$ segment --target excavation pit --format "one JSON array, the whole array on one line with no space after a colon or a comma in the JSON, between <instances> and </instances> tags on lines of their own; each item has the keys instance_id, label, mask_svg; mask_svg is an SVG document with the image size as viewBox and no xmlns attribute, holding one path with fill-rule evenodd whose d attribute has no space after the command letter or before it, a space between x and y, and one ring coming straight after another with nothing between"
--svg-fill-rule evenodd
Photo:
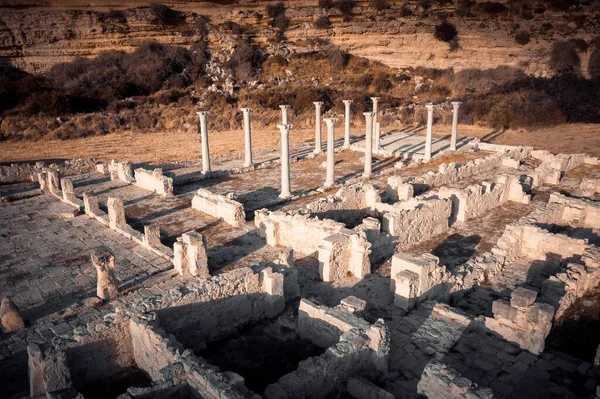
<instances>
[{"instance_id":1,"label":"excavation pit","mask_svg":"<svg viewBox=\"0 0 600 399\"><path fill-rule=\"evenodd\" d=\"M126 392L129 387L143 388L151 386L152 381L149 375L144 371L136 367L129 367L113 375L100 379L96 381L79 386L75 384L76 390L82 394L87 399L110 399L115 398Z\"/></svg>"}]
</instances>

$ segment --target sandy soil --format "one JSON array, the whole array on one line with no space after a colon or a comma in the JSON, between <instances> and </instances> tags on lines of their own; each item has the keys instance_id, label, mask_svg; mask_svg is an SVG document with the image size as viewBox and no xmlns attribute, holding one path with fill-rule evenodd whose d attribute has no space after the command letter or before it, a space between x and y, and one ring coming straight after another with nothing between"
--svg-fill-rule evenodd
<instances>
[{"instance_id":1,"label":"sandy soil","mask_svg":"<svg viewBox=\"0 0 600 399\"><path fill-rule=\"evenodd\" d=\"M171 162L189 160L200 157L200 146L197 135L183 132L164 132L160 133L119 133L102 136L62 141L58 140L33 142L10 142L0 143L0 162L14 162L61 159L87 158L128 160L132 162ZM478 137L484 141L501 144L533 146L537 149L545 149L555 153L579 153L584 152L600 158L600 125L590 124L566 124L555 127L528 132L524 131L502 130L462 125L458 129L461 135ZM211 154L218 155L243 151L243 131L209 131ZM253 146L255 150L277 148L281 142L278 128L253 130ZM294 129L291 134L291 144L311 142L314 136L314 129ZM436 137L448 136L450 127L446 125L436 125L433 132ZM343 126L340 122L336 127L336 138L343 137ZM362 134L362 128L353 128L352 134ZM384 131L392 128L396 129L401 127L383 127ZM322 133L325 137L325 125ZM424 127L420 133L424 134Z\"/></svg>"}]
</instances>

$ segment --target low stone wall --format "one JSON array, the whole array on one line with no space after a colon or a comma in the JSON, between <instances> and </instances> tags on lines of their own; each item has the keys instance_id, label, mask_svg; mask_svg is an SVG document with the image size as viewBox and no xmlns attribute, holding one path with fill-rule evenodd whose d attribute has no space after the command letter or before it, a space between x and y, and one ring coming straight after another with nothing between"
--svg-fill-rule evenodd
<instances>
[{"instance_id":1,"label":"low stone wall","mask_svg":"<svg viewBox=\"0 0 600 399\"><path fill-rule=\"evenodd\" d=\"M382 231L398 238L398 247L402 248L423 240L446 231L449 227L448 221L451 215L452 203L449 199L440 198L435 196L430 196L414 198L407 201L399 202L391 206L380 207L378 203L378 210L383 211Z\"/></svg>"},{"instance_id":2,"label":"low stone wall","mask_svg":"<svg viewBox=\"0 0 600 399\"><path fill-rule=\"evenodd\" d=\"M498 334L507 340L516 343L522 348L536 354L543 352L546 338L550 332L555 312L554 306L546 303L536 302L537 292L523 287L519 287L512 292L510 301L500 299L493 302L492 307L494 318L486 317L484 323L486 328Z\"/></svg>"},{"instance_id":3,"label":"low stone wall","mask_svg":"<svg viewBox=\"0 0 600 399\"><path fill-rule=\"evenodd\" d=\"M286 398L290 399L301 398L325 398L338 383L343 383L356 372L379 373L387 371L387 360L390 349L390 339L388 330L385 324L381 319L372 325L358 318L351 313L318 305L303 298L299 314L299 332L306 338L321 346L332 344L323 355L306 359L299 364L298 369L282 377L275 383L268 386L263 396L267 399ZM336 341L335 337L339 332L340 336Z\"/></svg>"},{"instance_id":4,"label":"low stone wall","mask_svg":"<svg viewBox=\"0 0 600 399\"><path fill-rule=\"evenodd\" d=\"M559 204L560 208L560 213L558 219L552 223L560 225L568 225L573 227L594 228L600 228L600 203L583 199L579 199L568 197L558 193L552 193L549 200L549 204Z\"/></svg>"},{"instance_id":5,"label":"low stone wall","mask_svg":"<svg viewBox=\"0 0 600 399\"><path fill-rule=\"evenodd\" d=\"M169 196L173 194L173 179L163 175L162 170L163 169L157 168L151 171L141 168L137 168L134 173L135 177L135 185L139 187L156 193L165 196Z\"/></svg>"},{"instance_id":6,"label":"low stone wall","mask_svg":"<svg viewBox=\"0 0 600 399\"><path fill-rule=\"evenodd\" d=\"M15 183L29 181L37 182L38 173L42 172L45 169L53 170L64 176L88 173L94 171L95 163L94 159L77 159L75 160L67 160L58 164L54 163L49 165L42 161L33 164L29 163L22 164L0 165L0 183Z\"/></svg>"},{"instance_id":7,"label":"low stone wall","mask_svg":"<svg viewBox=\"0 0 600 399\"><path fill-rule=\"evenodd\" d=\"M134 179L132 165L127 162L117 162L113 159L108 165L108 172L110 176L111 180L121 180L128 183L133 183Z\"/></svg>"},{"instance_id":8,"label":"low stone wall","mask_svg":"<svg viewBox=\"0 0 600 399\"><path fill-rule=\"evenodd\" d=\"M286 212L279 211L271 212L265 209L262 209L255 212L255 225L259 234L265 238L267 245L274 246L280 246L292 248L295 252L303 254L313 254L318 252L322 242L325 238L338 233L346 228L344 224L328 219L321 220L315 217L311 217L306 211Z\"/></svg>"},{"instance_id":9,"label":"low stone wall","mask_svg":"<svg viewBox=\"0 0 600 399\"><path fill-rule=\"evenodd\" d=\"M245 214L243 205L240 203L222 195L215 194L205 189L199 189L192 200L192 208L212 216L223 219L225 222L234 226L242 226L245 222Z\"/></svg>"},{"instance_id":10,"label":"low stone wall","mask_svg":"<svg viewBox=\"0 0 600 399\"><path fill-rule=\"evenodd\" d=\"M426 366L419 381L417 388L418 393L430 399L486 399L493 398L493 394L492 390L488 388L480 387L461 375L458 371L437 359L432 359Z\"/></svg>"},{"instance_id":11,"label":"low stone wall","mask_svg":"<svg viewBox=\"0 0 600 399\"><path fill-rule=\"evenodd\" d=\"M533 178L532 187L536 187L546 184L550 184L555 185L559 183L564 173L584 163L585 158L585 154L559 154L555 155L548 152L549 151L535 150L531 152L531 156L536 159L542 161L542 164L535 169L535 171L529 174Z\"/></svg>"},{"instance_id":12,"label":"low stone wall","mask_svg":"<svg viewBox=\"0 0 600 399\"><path fill-rule=\"evenodd\" d=\"M365 233L359 233L347 229L343 229L338 233L327 237L322 240L318 253L319 267L319 272L322 280L327 282L339 280L350 274L357 278L362 279L371 273L371 264L369 259L371 244L368 240Z\"/></svg>"},{"instance_id":13,"label":"low stone wall","mask_svg":"<svg viewBox=\"0 0 600 399\"><path fill-rule=\"evenodd\" d=\"M241 268L217 276L187 280L186 289L188 294L180 298L169 298L157 309L139 302L131 305L156 312L162 327L175 336L187 348L200 349L207 343L231 334L243 326L279 314L285 308L284 275L267 268L257 271L247 268ZM157 300L156 294L153 300Z\"/></svg>"},{"instance_id":14,"label":"low stone wall","mask_svg":"<svg viewBox=\"0 0 600 399\"><path fill-rule=\"evenodd\" d=\"M381 201L377 188L369 184L359 183L339 189L334 195L328 196L324 198L320 198L313 202L309 203L306 207L313 215L323 218L330 219L345 223L352 223L363 218L369 214L372 209L374 209L376 203Z\"/></svg>"}]
</instances>

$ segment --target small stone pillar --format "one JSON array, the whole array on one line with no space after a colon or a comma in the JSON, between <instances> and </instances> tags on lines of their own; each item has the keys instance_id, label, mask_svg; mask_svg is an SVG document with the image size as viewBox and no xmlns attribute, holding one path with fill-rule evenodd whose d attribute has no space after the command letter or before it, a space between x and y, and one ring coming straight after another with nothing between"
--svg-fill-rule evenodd
<instances>
[{"instance_id":1,"label":"small stone pillar","mask_svg":"<svg viewBox=\"0 0 600 399\"><path fill-rule=\"evenodd\" d=\"M365 147L365 158L364 156L365 163L363 177L371 177L372 173L372 149L373 139L372 141L373 133L373 121L374 113L370 112L363 113L366 119Z\"/></svg>"},{"instance_id":2,"label":"small stone pillar","mask_svg":"<svg viewBox=\"0 0 600 399\"><path fill-rule=\"evenodd\" d=\"M373 103L373 126L375 126L377 122L378 118L378 102L380 99L380 97L370 97Z\"/></svg>"},{"instance_id":3,"label":"small stone pillar","mask_svg":"<svg viewBox=\"0 0 600 399\"><path fill-rule=\"evenodd\" d=\"M376 122L375 124L374 122L375 136L375 150L378 151L380 150L380 122Z\"/></svg>"},{"instance_id":4,"label":"small stone pillar","mask_svg":"<svg viewBox=\"0 0 600 399\"><path fill-rule=\"evenodd\" d=\"M458 114L459 106L463 103L461 102L452 102L453 110L452 130L451 139L450 150L452 151L456 151L457 133L458 118Z\"/></svg>"},{"instance_id":5,"label":"small stone pillar","mask_svg":"<svg viewBox=\"0 0 600 399\"><path fill-rule=\"evenodd\" d=\"M65 177L60 180L63 197L64 201L68 201L72 202L75 197L73 183L71 179L67 177Z\"/></svg>"},{"instance_id":6,"label":"small stone pillar","mask_svg":"<svg viewBox=\"0 0 600 399\"><path fill-rule=\"evenodd\" d=\"M327 125L327 161L326 178L324 186L326 187L330 187L334 184L335 180L334 173L334 164L335 162L334 157L335 143L334 145L335 138L334 127L337 119L331 118L324 118Z\"/></svg>"},{"instance_id":7,"label":"small stone pillar","mask_svg":"<svg viewBox=\"0 0 600 399\"><path fill-rule=\"evenodd\" d=\"M429 103L426 106L428 112L427 125L426 139L425 144L425 148L424 161L430 161L432 156L432 136L433 114L433 104Z\"/></svg>"},{"instance_id":8,"label":"small stone pillar","mask_svg":"<svg viewBox=\"0 0 600 399\"><path fill-rule=\"evenodd\" d=\"M47 174L48 178L48 188L51 193L58 193L60 190L60 175L58 171L53 169L49 169Z\"/></svg>"},{"instance_id":9,"label":"small stone pillar","mask_svg":"<svg viewBox=\"0 0 600 399\"><path fill-rule=\"evenodd\" d=\"M187 255L189 272L193 276L205 276L209 275L207 251L207 243L205 237L195 231L190 231L182 235L183 242L185 243Z\"/></svg>"},{"instance_id":10,"label":"small stone pillar","mask_svg":"<svg viewBox=\"0 0 600 399\"><path fill-rule=\"evenodd\" d=\"M345 105L345 124L344 141L343 148L345 149L349 149L350 147L350 123L351 113L350 115L351 109L350 109L352 101L353 100L342 100Z\"/></svg>"},{"instance_id":11,"label":"small stone pillar","mask_svg":"<svg viewBox=\"0 0 600 399\"><path fill-rule=\"evenodd\" d=\"M99 209L98 198L92 193L94 192L87 192L83 193L83 198L85 213L89 216L93 216L99 213L100 207Z\"/></svg>"},{"instance_id":12,"label":"small stone pillar","mask_svg":"<svg viewBox=\"0 0 600 399\"><path fill-rule=\"evenodd\" d=\"M315 106L315 146L314 153L319 155L322 151L322 145L321 141L322 135L322 108L323 102L312 102Z\"/></svg>"},{"instance_id":13,"label":"small stone pillar","mask_svg":"<svg viewBox=\"0 0 600 399\"><path fill-rule=\"evenodd\" d=\"M107 300L111 300L117 297L119 293L117 278L114 273L115 263L114 255L106 249L99 249L92 252L91 259L93 264L97 271L97 296L102 299Z\"/></svg>"},{"instance_id":14,"label":"small stone pillar","mask_svg":"<svg viewBox=\"0 0 600 399\"><path fill-rule=\"evenodd\" d=\"M8 298L3 298L0 304L0 318L1 322L2 332L6 333L10 333L20 331L25 328L25 323L20 315L18 307Z\"/></svg>"},{"instance_id":15,"label":"small stone pillar","mask_svg":"<svg viewBox=\"0 0 600 399\"><path fill-rule=\"evenodd\" d=\"M253 165L252 147L251 134L251 119L250 115L251 111L251 108L242 108L241 110L243 113L244 135L245 143L245 161L243 165L245 167L249 167Z\"/></svg>"},{"instance_id":16,"label":"small stone pillar","mask_svg":"<svg viewBox=\"0 0 600 399\"><path fill-rule=\"evenodd\" d=\"M277 126L280 129L282 150L281 151L281 192L279 197L282 198L287 199L291 197L290 184L290 168L289 145L289 133L292 125L286 124L282 124Z\"/></svg>"},{"instance_id":17,"label":"small stone pillar","mask_svg":"<svg viewBox=\"0 0 600 399\"><path fill-rule=\"evenodd\" d=\"M287 125L288 123L288 109L292 106L288 105L281 105L278 107L280 107L282 114L282 125Z\"/></svg>"},{"instance_id":18,"label":"small stone pillar","mask_svg":"<svg viewBox=\"0 0 600 399\"><path fill-rule=\"evenodd\" d=\"M284 278L283 274L273 272L273 269L269 267L264 269L260 272L261 287L262 291L266 296L265 301L267 317L273 317L282 312L285 308L284 283Z\"/></svg>"},{"instance_id":19,"label":"small stone pillar","mask_svg":"<svg viewBox=\"0 0 600 399\"><path fill-rule=\"evenodd\" d=\"M279 251L278 255L277 264L287 267L292 268L294 267L294 253L293 249L289 248L284 248Z\"/></svg>"},{"instance_id":20,"label":"small stone pillar","mask_svg":"<svg viewBox=\"0 0 600 399\"><path fill-rule=\"evenodd\" d=\"M211 172L210 160L209 147L208 135L207 120L208 111L196 112L200 120L200 128L202 151L202 173L205 174Z\"/></svg>"},{"instance_id":21,"label":"small stone pillar","mask_svg":"<svg viewBox=\"0 0 600 399\"><path fill-rule=\"evenodd\" d=\"M144 225L144 245L148 248L155 248L161 246L160 235L160 225Z\"/></svg>"},{"instance_id":22,"label":"small stone pillar","mask_svg":"<svg viewBox=\"0 0 600 399\"><path fill-rule=\"evenodd\" d=\"M107 205L109 221L109 227L113 229L121 229L125 228L126 224L126 220L124 206L122 199L117 197L109 197L107 201Z\"/></svg>"}]
</instances>

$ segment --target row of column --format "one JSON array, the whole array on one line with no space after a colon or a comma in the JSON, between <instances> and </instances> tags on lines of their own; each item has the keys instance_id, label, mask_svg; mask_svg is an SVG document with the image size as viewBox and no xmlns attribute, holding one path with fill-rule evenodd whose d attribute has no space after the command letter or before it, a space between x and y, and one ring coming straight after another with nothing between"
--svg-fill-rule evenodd
<instances>
[{"instance_id":1,"label":"row of column","mask_svg":"<svg viewBox=\"0 0 600 399\"><path fill-rule=\"evenodd\" d=\"M365 163L363 177L370 177L372 173L372 163L373 145L377 152L380 148L380 124L377 120L379 97L371 97L373 104L373 112L365 112L365 155L364 159ZM291 105L280 105L282 116L282 123L278 125L281 135L281 143L282 147L281 154L282 176L280 198L291 198L290 175L289 133L292 126L288 121L288 110ZM331 118L324 118L327 128L327 167L326 178L324 186L329 187L334 184L334 166L335 138L334 127L337 119ZM200 128L202 147L202 172L207 174L211 171L208 140L207 117L208 111L197 112L200 119ZM244 167L253 166L251 132L251 108L242 108L245 143L245 154ZM426 104L428 113L424 161L430 161L432 154L433 104ZM314 153L319 155L322 151L321 139L322 135L321 124L323 102L314 102L316 111L315 142ZM350 107L353 100L343 100L345 107L345 131L343 149L350 148ZM452 102L453 108L453 118L450 150L456 151L457 130L459 102Z\"/></svg>"}]
</instances>

